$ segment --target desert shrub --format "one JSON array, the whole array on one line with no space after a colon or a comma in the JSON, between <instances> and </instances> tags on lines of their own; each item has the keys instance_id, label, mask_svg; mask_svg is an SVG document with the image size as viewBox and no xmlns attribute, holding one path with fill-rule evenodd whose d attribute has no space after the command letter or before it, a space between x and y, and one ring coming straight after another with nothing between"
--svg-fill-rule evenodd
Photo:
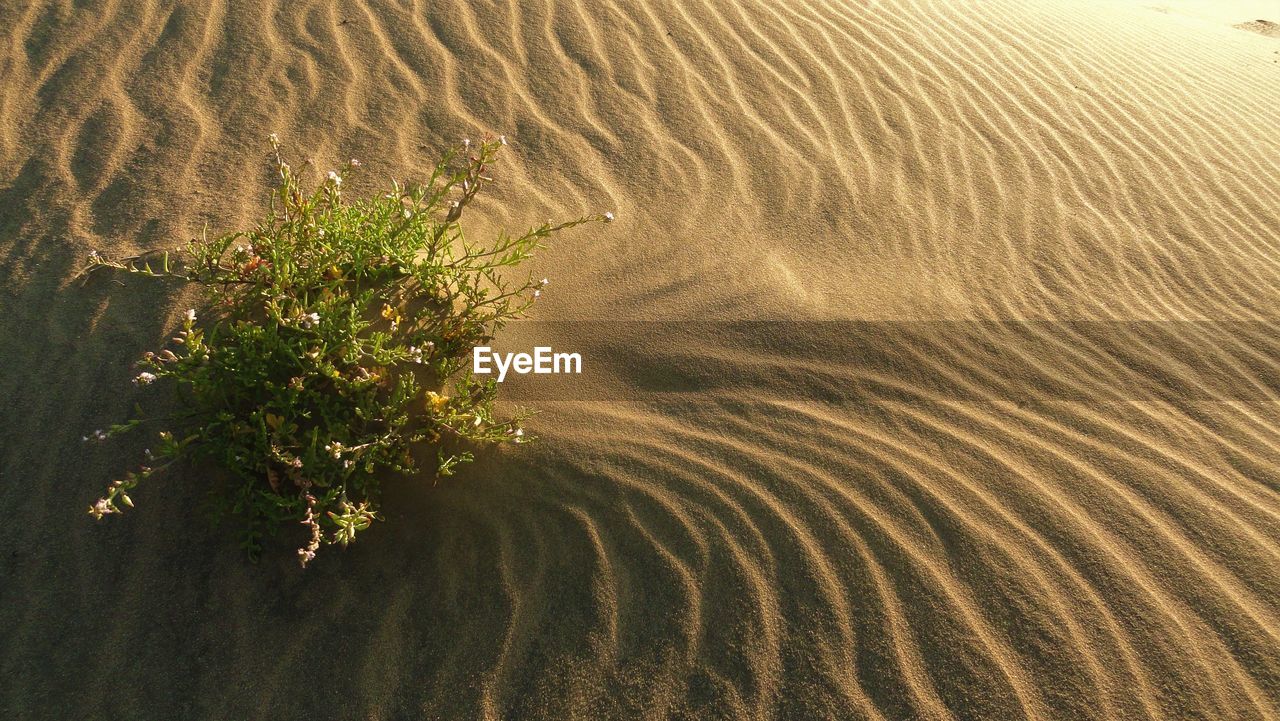
<instances>
[{"instance_id":1,"label":"desert shrub","mask_svg":"<svg viewBox=\"0 0 1280 721\"><path fill-rule=\"evenodd\" d=\"M495 417L496 382L473 377L466 362L474 346L488 342L506 321L523 315L548 281L510 280L509 270L531 257L553 233L588 222L612 220L611 214L540 225L516 237L505 233L478 243L465 237L458 220L490 178L489 169L506 139L464 144L447 152L424 184L406 187L392 181L389 193L348 201L337 170L309 189L282 156L279 140L271 136L278 181L267 217L252 230L192 240L185 249L116 259L94 252L85 273L109 269L200 284L207 289L208 307L189 310L170 347L144 354L135 384L173 387L178 393L177 413L131 420L85 437L94 441L141 428L162 427L143 464L112 483L88 511L98 519L132 506L135 486L183 460L189 469L212 462L224 470L210 495L219 511L243 522L243 546L255 556L264 537L289 521L305 524L306 542L298 552L304 567L323 544L347 544L379 517L379 487L387 475L448 475L483 443L524 442L526 410L504 419Z\"/></svg>"}]
</instances>

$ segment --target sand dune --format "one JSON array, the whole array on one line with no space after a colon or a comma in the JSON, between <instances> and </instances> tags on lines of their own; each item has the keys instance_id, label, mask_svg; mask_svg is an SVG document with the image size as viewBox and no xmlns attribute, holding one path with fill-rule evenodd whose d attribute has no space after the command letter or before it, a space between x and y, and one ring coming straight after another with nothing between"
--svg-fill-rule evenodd
<instances>
[{"instance_id":1,"label":"sand dune","mask_svg":"<svg viewBox=\"0 0 1280 721\"><path fill-rule=\"evenodd\" d=\"M1280 335L1280 8L1270 2L700 0L575 2L235 2L22 0L0 5L0 392L0 499L0 708L10 718L473 718L1259 719L1280 717ZM264 212L268 132L323 171L357 156L356 191L419 174L443 145L489 130L513 140L494 195L477 209L473 233L604 209L618 213L613 226L563 237L535 263L554 283L532 322L511 327L502 342L582 346L588 373L547 385L513 383L510 397L537 405L540 443L491 455L454 480L393 488L382 528L302 573L284 541L259 566L199 515L200 469L140 491L135 514L95 525L81 509L144 443L85 448L79 436L128 415L130 362L166 336L189 299L176 290L142 282L70 284L87 251L172 247L200 229L248 225Z\"/></svg>"}]
</instances>

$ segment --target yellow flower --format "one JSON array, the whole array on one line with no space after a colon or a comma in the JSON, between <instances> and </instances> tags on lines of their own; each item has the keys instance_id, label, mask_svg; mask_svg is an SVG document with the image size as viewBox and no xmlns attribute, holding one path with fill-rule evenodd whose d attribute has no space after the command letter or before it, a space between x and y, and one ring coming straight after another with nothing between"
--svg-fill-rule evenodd
<instances>
[{"instance_id":1,"label":"yellow flower","mask_svg":"<svg viewBox=\"0 0 1280 721\"><path fill-rule=\"evenodd\" d=\"M391 321L392 325L398 325L402 319L398 311L387 304L384 304L381 313L382 317Z\"/></svg>"},{"instance_id":2,"label":"yellow flower","mask_svg":"<svg viewBox=\"0 0 1280 721\"><path fill-rule=\"evenodd\" d=\"M427 391L425 399L427 409L437 412L442 412L451 399L447 396L439 394L433 391Z\"/></svg>"}]
</instances>

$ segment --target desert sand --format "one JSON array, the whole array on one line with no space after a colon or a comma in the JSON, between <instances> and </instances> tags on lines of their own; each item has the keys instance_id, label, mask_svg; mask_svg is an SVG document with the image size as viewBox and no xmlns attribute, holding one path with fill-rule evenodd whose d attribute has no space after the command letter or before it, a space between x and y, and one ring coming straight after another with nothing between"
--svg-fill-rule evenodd
<instances>
[{"instance_id":1,"label":"desert sand","mask_svg":"<svg viewBox=\"0 0 1280 721\"><path fill-rule=\"evenodd\" d=\"M1275 1L1193 0L746 0L558 2L243 2L18 0L0 5L0 715L25 719L777 718L908 719L1259 719L1280 717L1280 45ZM196 232L246 227L265 213L269 132L321 172L358 157L349 192L375 192L390 178L417 179L446 145L491 131L511 140L494 192L463 221L473 234L610 209L618 221L561 235L532 268L553 281L528 324L510 327L501 342L582 350L584 376L513 384L509 398L536 406L539 443L493 452L452 480L399 483L385 498L387 521L346 552L330 551L304 572L285 537L256 566L202 516L200 468L138 489L133 513L95 523L83 510L142 450L144 438L87 446L80 436L130 415L132 361L167 338L192 300L187 290L136 278L72 283L91 249L120 254L179 245Z\"/></svg>"}]
</instances>

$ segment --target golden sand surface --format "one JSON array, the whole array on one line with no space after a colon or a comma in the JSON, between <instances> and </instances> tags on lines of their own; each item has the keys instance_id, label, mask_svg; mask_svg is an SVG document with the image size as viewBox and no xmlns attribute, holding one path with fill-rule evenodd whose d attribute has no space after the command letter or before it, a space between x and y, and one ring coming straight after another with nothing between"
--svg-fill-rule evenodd
<instances>
[{"instance_id":1,"label":"golden sand surface","mask_svg":"<svg viewBox=\"0 0 1280 721\"><path fill-rule=\"evenodd\" d=\"M520 0L470 2L334 0L9 0L0 4L0 710L5 718L403 719L408 718L1280 719L1280 41L1275 0ZM494 452L453 479L396 484L385 499L387 522L302 571L286 538L254 566L200 514L200 468L139 488L131 514L94 523L83 509L142 450L143 439L86 446L81 435L126 418L141 393L128 384L133 360L168 337L191 299L184 290L137 278L72 283L90 249L122 254L177 245L201 230L246 227L265 213L269 132L320 172L359 157L349 193L422 174L445 145L493 131L511 139L493 194L473 208L468 233L611 209L618 221L565 233L533 265L553 281L534 321L593 321L591 333L514 327L509 342L590 343L581 384L536 401L538 443ZM835 329L841 353L802 352L787 339L790 327Z\"/></svg>"}]
</instances>

